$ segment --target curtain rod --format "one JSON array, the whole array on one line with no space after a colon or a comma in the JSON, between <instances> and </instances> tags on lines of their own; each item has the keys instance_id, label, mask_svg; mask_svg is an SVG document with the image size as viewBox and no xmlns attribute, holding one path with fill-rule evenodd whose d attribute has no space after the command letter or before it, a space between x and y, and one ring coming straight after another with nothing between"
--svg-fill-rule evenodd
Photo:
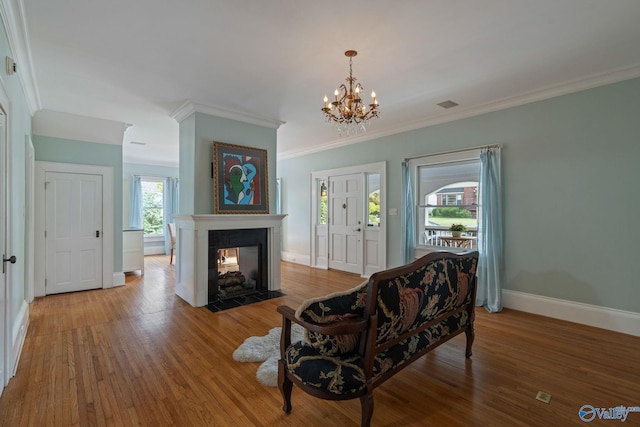
<instances>
[{"instance_id":1,"label":"curtain rod","mask_svg":"<svg viewBox=\"0 0 640 427\"><path fill-rule=\"evenodd\" d=\"M152 178L165 179L169 178L178 179L180 178L174 177L164 176L146 175L142 175L134 174L133 177L146 178Z\"/></svg>"},{"instance_id":2,"label":"curtain rod","mask_svg":"<svg viewBox=\"0 0 640 427\"><path fill-rule=\"evenodd\" d=\"M427 157L440 155L451 154L461 152L477 150L483 149L494 148L501 148L504 146L501 144L494 144L492 145L487 145L461 149L453 150L442 152L427 154L420 155L409 157L404 158L404 162L414 159Z\"/></svg>"}]
</instances>

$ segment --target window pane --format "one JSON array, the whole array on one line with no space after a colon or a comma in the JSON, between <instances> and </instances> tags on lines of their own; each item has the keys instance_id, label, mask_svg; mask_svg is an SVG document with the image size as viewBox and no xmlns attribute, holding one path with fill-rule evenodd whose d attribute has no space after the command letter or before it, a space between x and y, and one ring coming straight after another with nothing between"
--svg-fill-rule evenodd
<instances>
[{"instance_id":1,"label":"window pane","mask_svg":"<svg viewBox=\"0 0 640 427\"><path fill-rule=\"evenodd\" d=\"M141 183L143 199L143 227L145 236L156 235L164 236L163 209L163 181L149 181L143 180Z\"/></svg>"},{"instance_id":2,"label":"window pane","mask_svg":"<svg viewBox=\"0 0 640 427\"><path fill-rule=\"evenodd\" d=\"M444 226L448 227L453 223L465 225L468 228L477 228L477 213L478 209L477 202L478 181L470 181L468 182L459 182L450 184L427 195L427 203L428 207L425 209L427 220L425 225ZM462 194L450 194L451 191ZM435 199L436 203L429 203Z\"/></svg>"},{"instance_id":3,"label":"window pane","mask_svg":"<svg viewBox=\"0 0 640 427\"><path fill-rule=\"evenodd\" d=\"M468 229L464 235L471 237L477 237L478 211L478 200L479 160L454 163L418 166L417 169L419 181L417 187L417 236L416 243L422 245L448 246L440 237L450 236L449 227L453 224L462 224Z\"/></svg>"},{"instance_id":4,"label":"window pane","mask_svg":"<svg viewBox=\"0 0 640 427\"><path fill-rule=\"evenodd\" d=\"M380 226L380 174L372 174L367 175L368 214L367 217L369 226Z\"/></svg>"},{"instance_id":5,"label":"window pane","mask_svg":"<svg viewBox=\"0 0 640 427\"><path fill-rule=\"evenodd\" d=\"M326 182L323 180L318 182L319 187L318 196L319 194L319 199L318 210L319 208L318 217L318 222L321 226L327 224L328 214L328 191Z\"/></svg>"}]
</instances>

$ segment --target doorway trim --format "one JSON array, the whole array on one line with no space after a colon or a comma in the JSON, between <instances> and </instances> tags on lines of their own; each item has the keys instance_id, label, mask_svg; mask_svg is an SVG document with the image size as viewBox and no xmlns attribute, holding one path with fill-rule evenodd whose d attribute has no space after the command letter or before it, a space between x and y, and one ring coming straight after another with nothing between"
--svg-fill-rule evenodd
<instances>
[{"instance_id":1,"label":"doorway trim","mask_svg":"<svg viewBox=\"0 0 640 427\"><path fill-rule=\"evenodd\" d=\"M45 208L46 204L45 187L45 172L71 173L101 175L103 184L103 207L102 211L103 219L103 249L103 259L102 289L114 287L114 216L113 207L114 203L113 168L105 166L60 163L41 161L35 161L35 168L35 259L46 260L45 229ZM34 281L34 296L46 296L45 277L45 261L35 264Z\"/></svg>"},{"instance_id":2,"label":"doorway trim","mask_svg":"<svg viewBox=\"0 0 640 427\"><path fill-rule=\"evenodd\" d=\"M26 224L25 237L25 271L26 293L26 299L29 304L34 301L34 283L35 255L34 256L35 237L35 152L31 137L28 134L25 138L25 164L26 176L25 193L26 215L25 220Z\"/></svg>"},{"instance_id":3,"label":"doorway trim","mask_svg":"<svg viewBox=\"0 0 640 427\"><path fill-rule=\"evenodd\" d=\"M379 235L379 259L380 261L378 269L371 269L367 264L365 259L362 277L369 277L373 272L386 269L387 263L387 247L386 243L387 225L386 182L386 162L379 162L313 172L311 174L311 188L310 243L310 266L315 268L328 269L328 247L326 250L318 249L318 243L316 240L318 224L318 203L319 197L317 183L320 181L328 182L332 176L336 176L358 174L368 174L375 173L380 175L380 226L378 231ZM366 215L368 209L363 209L363 216L362 220L366 231ZM363 202L365 207L368 205L368 199L363 190ZM362 243L364 246L366 238L362 238ZM364 187L366 189L366 178ZM331 208L329 205L329 213Z\"/></svg>"},{"instance_id":4,"label":"doorway trim","mask_svg":"<svg viewBox=\"0 0 640 427\"><path fill-rule=\"evenodd\" d=\"M4 125L0 127L1 134L0 139L0 172L3 176L0 180L0 197L2 201L0 208L2 209L0 241L1 250L4 256L9 257L12 251L11 240L11 214L10 210L11 180L11 163L9 159L11 154L10 131L10 122L9 117L11 104L2 81L0 79L0 114L4 119ZM9 381L14 375L15 366L12 348L15 341L11 339L13 327L11 316L11 303L12 282L11 277L12 267L8 266L5 274L0 272L3 276L0 285L0 302L2 306L0 310L0 354L0 396Z\"/></svg>"}]
</instances>

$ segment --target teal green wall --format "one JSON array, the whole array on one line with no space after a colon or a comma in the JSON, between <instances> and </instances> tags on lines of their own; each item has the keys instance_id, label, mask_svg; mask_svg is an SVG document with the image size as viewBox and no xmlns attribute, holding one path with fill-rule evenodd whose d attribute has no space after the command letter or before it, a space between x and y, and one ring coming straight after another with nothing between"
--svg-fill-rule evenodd
<instances>
[{"instance_id":1,"label":"teal green wall","mask_svg":"<svg viewBox=\"0 0 640 427\"><path fill-rule=\"evenodd\" d=\"M166 177L179 178L179 168L153 165L129 163L123 163L123 180L130 180L134 174L135 175L154 177Z\"/></svg>"},{"instance_id":2,"label":"teal green wall","mask_svg":"<svg viewBox=\"0 0 640 427\"><path fill-rule=\"evenodd\" d=\"M217 117L201 113L195 113L180 123L180 214L210 214L214 212L213 181L211 174L211 167L213 159L213 141L245 146L267 150L269 197L270 212L275 213L276 189L276 153L277 145L275 129L241 122L235 120Z\"/></svg>"},{"instance_id":3,"label":"teal green wall","mask_svg":"<svg viewBox=\"0 0 640 427\"><path fill-rule=\"evenodd\" d=\"M113 168L114 224L114 272L122 271L122 232L123 228L122 219L122 182L123 178L122 157L122 146L116 145L95 143L34 135L33 140L36 161L44 161L87 165L106 166Z\"/></svg>"},{"instance_id":4,"label":"teal green wall","mask_svg":"<svg viewBox=\"0 0 640 427\"><path fill-rule=\"evenodd\" d=\"M505 248L505 289L640 313L640 288L634 267L638 255L640 198L635 187L640 177L640 78L622 82L457 121L406 132L327 151L280 161L277 175L283 179L283 213L289 214L285 223L283 251L309 255L310 172L386 160L388 208L401 208L401 162L402 158L486 145L502 144ZM388 217L388 266L400 265L401 260L401 215Z\"/></svg>"}]
</instances>

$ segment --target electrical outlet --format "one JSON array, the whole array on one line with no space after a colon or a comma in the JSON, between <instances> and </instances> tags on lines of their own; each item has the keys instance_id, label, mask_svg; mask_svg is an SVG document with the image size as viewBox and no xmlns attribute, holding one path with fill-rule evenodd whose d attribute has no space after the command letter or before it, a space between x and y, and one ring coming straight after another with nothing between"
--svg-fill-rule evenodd
<instances>
[{"instance_id":1,"label":"electrical outlet","mask_svg":"<svg viewBox=\"0 0 640 427\"><path fill-rule=\"evenodd\" d=\"M540 391L539 390L536 396L536 399L545 403L549 404L552 396L550 394Z\"/></svg>"}]
</instances>

